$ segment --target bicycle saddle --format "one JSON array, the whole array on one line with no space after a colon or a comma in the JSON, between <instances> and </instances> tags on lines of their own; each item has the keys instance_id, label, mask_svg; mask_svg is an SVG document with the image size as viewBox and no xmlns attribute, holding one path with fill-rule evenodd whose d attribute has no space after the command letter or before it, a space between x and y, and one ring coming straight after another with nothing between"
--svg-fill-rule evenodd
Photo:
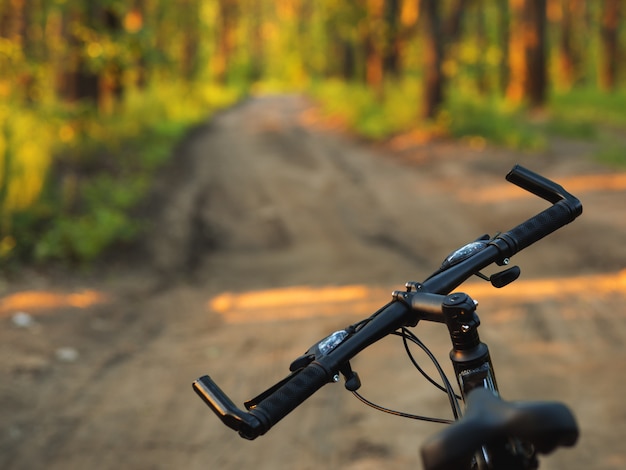
<instances>
[{"instance_id":1,"label":"bicycle saddle","mask_svg":"<svg viewBox=\"0 0 626 470\"><path fill-rule=\"evenodd\" d=\"M469 393L466 400L467 406L465 416L426 441L420 449L425 470L454 470L465 467L472 457L483 446L487 448L491 444L509 439L518 439L523 442L531 444L537 452L546 454L561 446L573 446L578 439L578 429L574 416L564 404L556 402L506 402L489 390L482 388L476 388Z\"/></svg>"}]
</instances>

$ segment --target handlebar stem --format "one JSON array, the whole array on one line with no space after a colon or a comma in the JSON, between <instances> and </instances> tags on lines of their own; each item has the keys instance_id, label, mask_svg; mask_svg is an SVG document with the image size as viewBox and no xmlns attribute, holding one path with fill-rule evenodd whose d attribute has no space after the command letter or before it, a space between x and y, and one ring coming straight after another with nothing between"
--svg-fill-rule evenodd
<instances>
[{"instance_id":1,"label":"handlebar stem","mask_svg":"<svg viewBox=\"0 0 626 470\"><path fill-rule=\"evenodd\" d=\"M459 387L464 397L473 389L478 387L490 389L497 392L497 386L488 348L486 344L480 341L478 330L480 321L475 311L477 304L465 293L455 293L447 296L442 304L442 309L450 335L452 346L450 357Z\"/></svg>"},{"instance_id":2,"label":"handlebar stem","mask_svg":"<svg viewBox=\"0 0 626 470\"><path fill-rule=\"evenodd\" d=\"M476 347L480 342L477 329L481 322L475 312L477 304L466 294L462 293L455 293L445 297L441 307L454 349L460 351L472 349Z\"/></svg>"}]
</instances>

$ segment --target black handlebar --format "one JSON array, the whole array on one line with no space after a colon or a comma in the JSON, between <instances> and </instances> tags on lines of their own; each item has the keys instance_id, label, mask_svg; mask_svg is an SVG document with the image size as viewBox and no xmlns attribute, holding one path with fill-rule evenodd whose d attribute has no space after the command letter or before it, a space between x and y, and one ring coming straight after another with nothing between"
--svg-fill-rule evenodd
<instances>
[{"instance_id":1,"label":"black handlebar","mask_svg":"<svg viewBox=\"0 0 626 470\"><path fill-rule=\"evenodd\" d=\"M538 174L519 165L515 165L506 176L506 180L536 195L537 196L554 204L562 200L571 201L573 205L580 205L580 202L560 185Z\"/></svg>"},{"instance_id":2,"label":"black handlebar","mask_svg":"<svg viewBox=\"0 0 626 470\"><path fill-rule=\"evenodd\" d=\"M251 440L266 433L269 429L331 380L332 376L324 367L317 362L313 362L304 368L292 374L266 399L248 409L247 413L240 410L234 404L209 376L204 376L193 382L193 387L196 392L227 426L239 432L241 437Z\"/></svg>"},{"instance_id":3,"label":"black handlebar","mask_svg":"<svg viewBox=\"0 0 626 470\"><path fill-rule=\"evenodd\" d=\"M479 449L512 438L516 438L533 445L538 452L546 454L561 446L573 446L578 438L578 428L574 416L566 406L557 402L507 402L502 400L491 391L483 388L476 388L469 393L466 400L466 413L464 417L428 440L422 445L421 452L425 470L457 470L461 468L470 468L468 464ZM501 465L495 468L505 468Z\"/></svg>"},{"instance_id":4,"label":"black handlebar","mask_svg":"<svg viewBox=\"0 0 626 470\"><path fill-rule=\"evenodd\" d=\"M475 273L495 262L501 264L520 251L576 219L582 212L582 204L577 198L569 193L560 185L516 164L506 176L507 180L528 191L552 203L552 206L510 230L497 236L490 242L488 247L470 258L432 276L422 284L426 291L442 294L447 294L457 287Z\"/></svg>"},{"instance_id":5,"label":"black handlebar","mask_svg":"<svg viewBox=\"0 0 626 470\"><path fill-rule=\"evenodd\" d=\"M578 199L569 193L561 186L516 164L506 177L507 180L552 203L554 205L509 231L496 237L496 242L505 257L510 257L539 240L567 224L571 222L582 213L582 205ZM499 239L506 243L507 250L502 243L498 243Z\"/></svg>"},{"instance_id":6,"label":"black handlebar","mask_svg":"<svg viewBox=\"0 0 626 470\"><path fill-rule=\"evenodd\" d=\"M247 412L238 408L210 377L206 375L193 382L192 386L196 392L221 420L225 425L239 432L241 437L251 440L261 436L324 385L334 380L335 375L344 364L365 348L403 326L417 323L417 317L410 304L401 302L390 302L380 313L357 333L343 341L331 354L323 356L294 372L262 394L246 404ZM428 300L421 302L417 300L412 302L414 310L423 305L431 305L433 296L428 296ZM443 300L445 296L435 296Z\"/></svg>"},{"instance_id":7,"label":"black handlebar","mask_svg":"<svg viewBox=\"0 0 626 470\"><path fill-rule=\"evenodd\" d=\"M256 399L246 404L247 411L240 410L208 375L193 382L193 389L223 422L246 439L253 439L262 435L324 385L335 380L338 373L360 351L403 326L415 326L419 320L445 322L440 310L446 295L470 277L492 263L504 264L511 256L572 221L582 213L581 202L557 184L520 166L515 166L507 176L507 180L552 203L552 206L509 231L501 234L485 243L485 247L467 258L438 272L419 285L419 292L398 296L374 316L357 332L353 332L328 355L315 358ZM469 412L462 425L454 425L443 436L439 436L428 445L425 458L433 462L432 469L458 468L439 464L441 451L456 447L457 441L468 441L468 445L459 450L459 458L465 458L470 445L474 451L484 436L490 438L513 430L522 438L526 438L528 428L541 437L529 439L541 450L550 450L556 445L567 444L576 440L571 431L575 424L568 410L555 405L502 405L502 401L480 402L484 404L475 406L476 413L489 412L489 419L476 418ZM561 437L555 440L550 436L553 431ZM545 427L535 422L546 420ZM549 428L550 421L558 428ZM450 439L454 440L454 446L450 446Z\"/></svg>"}]
</instances>

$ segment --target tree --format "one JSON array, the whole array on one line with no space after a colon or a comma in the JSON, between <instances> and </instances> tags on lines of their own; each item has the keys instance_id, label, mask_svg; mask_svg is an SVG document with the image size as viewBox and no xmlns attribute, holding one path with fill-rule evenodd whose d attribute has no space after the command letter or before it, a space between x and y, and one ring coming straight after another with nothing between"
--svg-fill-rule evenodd
<instances>
[{"instance_id":1,"label":"tree","mask_svg":"<svg viewBox=\"0 0 626 470\"><path fill-rule=\"evenodd\" d=\"M401 0L385 0L384 16L385 30L383 57L383 66L384 74L390 76L399 77L401 70L400 58L401 50L402 33L400 20L401 8Z\"/></svg>"},{"instance_id":2,"label":"tree","mask_svg":"<svg viewBox=\"0 0 626 470\"><path fill-rule=\"evenodd\" d=\"M250 10L252 16L247 33L249 39L250 47L249 67L248 76L249 80L253 82L258 80L262 77L264 68L264 45L262 32L263 16L263 2L260 0L253 0L247 6Z\"/></svg>"},{"instance_id":3,"label":"tree","mask_svg":"<svg viewBox=\"0 0 626 470\"><path fill-rule=\"evenodd\" d=\"M327 77L340 77L347 81L366 81L366 67L364 63L366 61L367 37L370 33L371 28L368 24L368 3L354 0L347 0L340 2L331 1L327 3L323 18L325 35L327 39L325 54L327 58L326 73Z\"/></svg>"},{"instance_id":4,"label":"tree","mask_svg":"<svg viewBox=\"0 0 626 470\"><path fill-rule=\"evenodd\" d=\"M61 17L61 28L58 32L65 46L59 53L56 66L57 70L56 84L58 95L67 102L85 101L98 106L101 111L110 113L115 101L119 100L123 92L123 66L119 57L113 54L107 55L103 44L113 40L122 30L122 19L117 10L96 3L86 2L82 4L78 2L67 6Z\"/></svg>"},{"instance_id":5,"label":"tree","mask_svg":"<svg viewBox=\"0 0 626 470\"><path fill-rule=\"evenodd\" d=\"M547 0L526 0L525 55L526 53L526 65L525 94L531 106L535 108L541 107L545 103L547 96L547 70L546 47L547 4Z\"/></svg>"},{"instance_id":6,"label":"tree","mask_svg":"<svg viewBox=\"0 0 626 470\"><path fill-rule=\"evenodd\" d=\"M605 90L612 91L616 88L619 58L619 42L618 38L621 9L621 0L604 0L602 8L601 38L603 55L600 70L600 86Z\"/></svg>"},{"instance_id":7,"label":"tree","mask_svg":"<svg viewBox=\"0 0 626 470\"><path fill-rule=\"evenodd\" d=\"M365 23L365 35L363 45L365 51L366 63L366 82L368 86L375 90L378 94L382 94L383 78L383 58L385 43L384 37L385 33L384 14L385 0L368 0L367 5L367 20Z\"/></svg>"},{"instance_id":8,"label":"tree","mask_svg":"<svg viewBox=\"0 0 626 470\"><path fill-rule=\"evenodd\" d=\"M218 26L217 47L216 55L213 59L213 69L214 75L218 82L225 83L227 80L227 75L228 71L236 45L235 40L235 30L239 8L237 0L218 0Z\"/></svg>"},{"instance_id":9,"label":"tree","mask_svg":"<svg viewBox=\"0 0 626 470\"><path fill-rule=\"evenodd\" d=\"M461 37L464 13L468 2L464 0L456 0L445 22L445 27L441 8L441 3L437 0L422 0L421 7L425 30L424 53L424 84L422 118L433 119L436 115L444 101L447 78L443 69L443 64L446 56Z\"/></svg>"},{"instance_id":10,"label":"tree","mask_svg":"<svg viewBox=\"0 0 626 470\"><path fill-rule=\"evenodd\" d=\"M509 79L506 92L507 98L512 101L517 103L527 100L531 106L536 108L543 105L547 97L547 63L546 46L547 4L546 0L510 0L511 26L509 34Z\"/></svg>"},{"instance_id":11,"label":"tree","mask_svg":"<svg viewBox=\"0 0 626 470\"><path fill-rule=\"evenodd\" d=\"M577 80L580 73L579 69L581 61L579 51L575 45L575 33L578 29L578 36L582 33L579 28L576 28L576 21L577 17L580 12L581 0L562 0L561 7L561 27L559 39L559 64L560 76L559 85L563 88L570 89Z\"/></svg>"},{"instance_id":12,"label":"tree","mask_svg":"<svg viewBox=\"0 0 626 470\"><path fill-rule=\"evenodd\" d=\"M188 81L192 81L197 71L198 60L198 50L200 42L199 33L199 4L197 0L183 0L180 4L181 24L183 28L182 34L181 55L181 70L183 78Z\"/></svg>"},{"instance_id":13,"label":"tree","mask_svg":"<svg viewBox=\"0 0 626 470\"><path fill-rule=\"evenodd\" d=\"M444 98L444 82L445 78L443 72L444 48L444 40L441 19L440 4L438 0L422 0L422 14L424 19L425 27L424 60L424 82L423 95L422 118L431 119L435 117Z\"/></svg>"},{"instance_id":14,"label":"tree","mask_svg":"<svg viewBox=\"0 0 626 470\"><path fill-rule=\"evenodd\" d=\"M507 94L510 83L510 30L510 13L508 4L508 0L497 0L498 22L499 26L498 31L498 38L501 51L501 55L499 71L499 85L503 94Z\"/></svg>"}]
</instances>

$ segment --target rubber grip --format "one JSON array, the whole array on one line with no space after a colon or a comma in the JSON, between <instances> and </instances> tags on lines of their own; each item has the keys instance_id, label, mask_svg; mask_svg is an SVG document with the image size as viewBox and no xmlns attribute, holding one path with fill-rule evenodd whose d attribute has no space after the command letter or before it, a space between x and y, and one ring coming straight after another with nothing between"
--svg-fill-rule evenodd
<instances>
[{"instance_id":1,"label":"rubber grip","mask_svg":"<svg viewBox=\"0 0 626 470\"><path fill-rule=\"evenodd\" d=\"M317 362L313 362L304 368L290 380L268 397L250 409L249 413L255 416L262 424L262 430L259 435L266 433L269 429L277 423L332 379L331 374ZM250 436L240 433L244 438L253 439L258 436Z\"/></svg>"},{"instance_id":2,"label":"rubber grip","mask_svg":"<svg viewBox=\"0 0 626 470\"><path fill-rule=\"evenodd\" d=\"M570 194L560 185L550 180L519 165L515 165L510 172L506 176L506 180L552 203L553 204L565 199L571 200L575 198Z\"/></svg>"},{"instance_id":3,"label":"rubber grip","mask_svg":"<svg viewBox=\"0 0 626 470\"><path fill-rule=\"evenodd\" d=\"M562 200L529 219L525 222L505 233L500 234L496 237L496 243L505 257L510 257L553 232L573 221L580 214L573 210L569 201ZM502 247L502 243L497 242L499 240L505 241L506 246Z\"/></svg>"},{"instance_id":4,"label":"rubber grip","mask_svg":"<svg viewBox=\"0 0 626 470\"><path fill-rule=\"evenodd\" d=\"M466 415L446 429L434 436L422 445L421 452L425 470L456 470L460 468L469 468L468 464L472 457L480 448L497 442L501 443L505 438L516 438L532 444L539 453L551 453L557 446L573 446L578 438L578 426L570 410L563 404L556 402L505 402L487 389L476 389L468 394Z\"/></svg>"}]
</instances>

